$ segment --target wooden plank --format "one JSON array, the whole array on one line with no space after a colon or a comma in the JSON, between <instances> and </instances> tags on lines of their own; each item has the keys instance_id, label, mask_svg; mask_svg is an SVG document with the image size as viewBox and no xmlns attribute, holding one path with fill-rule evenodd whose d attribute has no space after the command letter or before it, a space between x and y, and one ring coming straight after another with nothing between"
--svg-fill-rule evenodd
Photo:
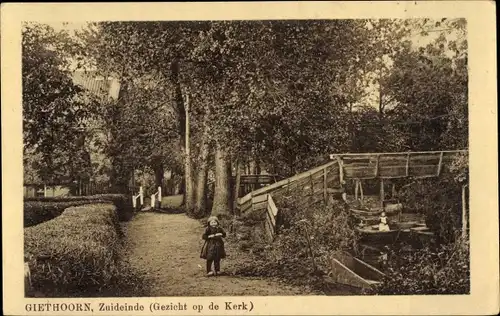
<instances>
[{"instance_id":1,"label":"wooden plank","mask_svg":"<svg viewBox=\"0 0 500 316\"><path fill-rule=\"evenodd\" d=\"M355 198L356 202L358 199L358 195L359 189L358 190L359 184L359 179L355 179Z\"/></svg>"},{"instance_id":2,"label":"wooden plank","mask_svg":"<svg viewBox=\"0 0 500 316\"><path fill-rule=\"evenodd\" d=\"M324 170L321 170L317 172L312 175L313 180L323 179L324 175L324 171L327 169L322 169Z\"/></svg>"},{"instance_id":3,"label":"wooden plank","mask_svg":"<svg viewBox=\"0 0 500 316\"><path fill-rule=\"evenodd\" d=\"M323 196L326 204L327 200L327 172L328 172L326 168L325 167L323 174Z\"/></svg>"},{"instance_id":4,"label":"wooden plank","mask_svg":"<svg viewBox=\"0 0 500 316\"><path fill-rule=\"evenodd\" d=\"M410 174L413 176L436 176L436 165L421 165L419 166L414 166L410 167Z\"/></svg>"},{"instance_id":5,"label":"wooden plank","mask_svg":"<svg viewBox=\"0 0 500 316\"><path fill-rule=\"evenodd\" d=\"M268 238L271 242L274 238L274 234L272 230L272 228L268 220L266 219L264 222L264 228L267 233L268 237Z\"/></svg>"},{"instance_id":6,"label":"wooden plank","mask_svg":"<svg viewBox=\"0 0 500 316\"><path fill-rule=\"evenodd\" d=\"M314 190L317 191L319 189L323 189L324 185L323 187L324 181L324 176L321 177L313 180L313 182Z\"/></svg>"},{"instance_id":7,"label":"wooden plank","mask_svg":"<svg viewBox=\"0 0 500 316\"><path fill-rule=\"evenodd\" d=\"M447 153L455 154L468 152L469 151L465 149L463 150L456 150L434 151L426 151L404 152L392 152L370 153L356 153L334 154L330 155L333 156L335 160L337 156L342 158L347 157L354 157L371 156L379 154L384 155L396 155L394 156L401 155L405 155L409 153L414 154L431 154L433 153L438 154L442 152Z\"/></svg>"},{"instance_id":8,"label":"wooden plank","mask_svg":"<svg viewBox=\"0 0 500 316\"><path fill-rule=\"evenodd\" d=\"M382 179L384 178L380 179L380 200L381 206L383 209L383 202L385 197L384 186L384 179Z\"/></svg>"},{"instance_id":9,"label":"wooden plank","mask_svg":"<svg viewBox=\"0 0 500 316\"><path fill-rule=\"evenodd\" d=\"M330 274L333 280L337 283L359 288L370 288L371 284L361 277L354 272L338 260L332 257L331 266L331 272Z\"/></svg>"},{"instance_id":10,"label":"wooden plank","mask_svg":"<svg viewBox=\"0 0 500 316\"><path fill-rule=\"evenodd\" d=\"M378 176L383 178L386 177L406 177L406 168L403 164L403 166L393 167L379 167L379 172Z\"/></svg>"},{"instance_id":11,"label":"wooden plank","mask_svg":"<svg viewBox=\"0 0 500 316\"><path fill-rule=\"evenodd\" d=\"M238 199L238 204L241 204L239 205L246 203L246 202L251 200L252 196L251 198L251 194L248 194L243 197Z\"/></svg>"},{"instance_id":12,"label":"wooden plank","mask_svg":"<svg viewBox=\"0 0 500 316\"><path fill-rule=\"evenodd\" d=\"M305 172L301 173L298 174L294 176L277 182L268 186L262 188L255 191L254 192L255 195L259 195L265 193L271 192L278 188L279 188L287 184L292 183L297 180L302 179L309 176L312 173L314 173L330 166L334 164L336 164L337 163L333 161Z\"/></svg>"},{"instance_id":13,"label":"wooden plank","mask_svg":"<svg viewBox=\"0 0 500 316\"><path fill-rule=\"evenodd\" d=\"M442 151L439 158L439 161L437 171L437 176L439 176L441 172L443 157L444 153Z\"/></svg>"},{"instance_id":14,"label":"wooden plank","mask_svg":"<svg viewBox=\"0 0 500 316\"><path fill-rule=\"evenodd\" d=\"M267 208L267 201L265 201L261 202L252 204L253 206L253 211L255 211L265 209Z\"/></svg>"},{"instance_id":15,"label":"wooden plank","mask_svg":"<svg viewBox=\"0 0 500 316\"><path fill-rule=\"evenodd\" d=\"M254 204L259 203L265 201L267 201L268 197L267 198L267 194L263 194L261 195L254 195L252 198L252 203Z\"/></svg>"},{"instance_id":16,"label":"wooden plank","mask_svg":"<svg viewBox=\"0 0 500 316\"><path fill-rule=\"evenodd\" d=\"M406 175L408 178L409 174L410 158L410 154L407 154L406 167Z\"/></svg>"},{"instance_id":17,"label":"wooden plank","mask_svg":"<svg viewBox=\"0 0 500 316\"><path fill-rule=\"evenodd\" d=\"M359 181L359 187L360 195L361 205L365 204L363 203L364 199L363 187L362 186L362 181Z\"/></svg>"},{"instance_id":18,"label":"wooden plank","mask_svg":"<svg viewBox=\"0 0 500 316\"><path fill-rule=\"evenodd\" d=\"M374 168L367 168L351 169L346 167L344 168L345 172L345 178L360 178L358 179L365 178L375 178L374 173Z\"/></svg>"},{"instance_id":19,"label":"wooden plank","mask_svg":"<svg viewBox=\"0 0 500 316\"><path fill-rule=\"evenodd\" d=\"M243 213L244 213L252 208L252 204L249 202L246 203L241 205L240 208L240 212Z\"/></svg>"},{"instance_id":20,"label":"wooden plank","mask_svg":"<svg viewBox=\"0 0 500 316\"><path fill-rule=\"evenodd\" d=\"M311 174L310 179L310 181L311 193L314 194L314 184L313 179Z\"/></svg>"},{"instance_id":21,"label":"wooden plank","mask_svg":"<svg viewBox=\"0 0 500 316\"><path fill-rule=\"evenodd\" d=\"M275 217L276 216L272 215L272 211L270 206L268 205L267 211L267 215L273 227L276 226L276 222Z\"/></svg>"},{"instance_id":22,"label":"wooden plank","mask_svg":"<svg viewBox=\"0 0 500 316\"><path fill-rule=\"evenodd\" d=\"M269 197L268 203L272 211L272 215L275 216L277 216L278 210L275 204L274 200L270 194Z\"/></svg>"}]
</instances>

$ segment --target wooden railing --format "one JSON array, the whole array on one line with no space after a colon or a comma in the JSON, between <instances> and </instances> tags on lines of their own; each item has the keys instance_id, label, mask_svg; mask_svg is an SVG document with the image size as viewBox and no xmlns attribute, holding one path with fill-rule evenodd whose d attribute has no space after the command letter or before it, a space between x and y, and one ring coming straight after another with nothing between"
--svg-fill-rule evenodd
<instances>
[{"instance_id":1,"label":"wooden railing","mask_svg":"<svg viewBox=\"0 0 500 316\"><path fill-rule=\"evenodd\" d=\"M330 155L330 158L337 161L341 166L342 176L347 179L391 179L412 177L413 178L418 178L439 177L441 174L449 171L449 166L456 156L467 153L467 150L455 150L451 151L404 152L382 153L368 153L336 154Z\"/></svg>"},{"instance_id":2,"label":"wooden railing","mask_svg":"<svg viewBox=\"0 0 500 316\"><path fill-rule=\"evenodd\" d=\"M328 195L339 183L339 169L337 161L334 161L318 167L272 184L251 192L238 200L237 206L241 215L250 211L261 211L265 210L266 215L264 225L269 239L273 240L276 233L277 218L279 210L275 202L286 195L299 194L309 197L303 201L310 204L318 202L322 200L327 201Z\"/></svg>"},{"instance_id":3,"label":"wooden railing","mask_svg":"<svg viewBox=\"0 0 500 316\"><path fill-rule=\"evenodd\" d=\"M144 196L143 187L141 186L140 185L139 192L137 195L132 195L132 200L133 208L135 209L137 206L137 199L139 199L140 205L141 207L144 203Z\"/></svg>"},{"instance_id":4,"label":"wooden railing","mask_svg":"<svg viewBox=\"0 0 500 316\"><path fill-rule=\"evenodd\" d=\"M238 208L241 214L242 214L250 210L257 210L266 208L267 202L267 194L272 194L274 199L292 190L307 190L318 198L326 199L328 192L328 186L332 184L335 188L339 182L339 171L338 164L335 160L326 164L277 182L259 189L251 192L243 197L238 199Z\"/></svg>"},{"instance_id":5,"label":"wooden railing","mask_svg":"<svg viewBox=\"0 0 500 316\"><path fill-rule=\"evenodd\" d=\"M155 208L156 206L156 201L158 201L160 206L161 206L162 196L162 190L161 186L159 186L157 192L151 195L151 208Z\"/></svg>"},{"instance_id":6,"label":"wooden railing","mask_svg":"<svg viewBox=\"0 0 500 316\"><path fill-rule=\"evenodd\" d=\"M415 178L438 177L442 174L449 171L450 164L457 155L467 153L467 150L456 150L452 151L405 152L387 153L368 153L338 154L330 155L332 161L328 163L310 170L253 191L238 199L237 205L240 215L250 211L267 210L265 226L269 236L273 238L276 231L276 218L279 212L275 202L279 202L285 195L300 194L305 197L301 203L313 204L322 200L326 202L330 193L342 192L342 187L346 179L352 179L356 181L379 178L381 182L381 196L384 197L383 186L383 179L389 179L409 177Z\"/></svg>"},{"instance_id":7,"label":"wooden railing","mask_svg":"<svg viewBox=\"0 0 500 316\"><path fill-rule=\"evenodd\" d=\"M273 240L275 235L276 235L276 226L278 213L278 209L275 204L271 194L267 194L267 208L265 224L265 228L267 233L270 240Z\"/></svg>"}]
</instances>

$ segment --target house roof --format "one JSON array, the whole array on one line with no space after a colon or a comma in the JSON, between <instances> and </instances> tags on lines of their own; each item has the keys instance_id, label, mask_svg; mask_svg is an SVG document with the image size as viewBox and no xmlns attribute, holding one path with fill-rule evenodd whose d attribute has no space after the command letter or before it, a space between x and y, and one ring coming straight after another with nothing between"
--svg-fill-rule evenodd
<instances>
[{"instance_id":1,"label":"house roof","mask_svg":"<svg viewBox=\"0 0 500 316\"><path fill-rule=\"evenodd\" d=\"M117 83L117 80L111 77L105 78L101 76L95 71L75 71L72 75L73 82L77 85L82 87L90 92L95 94L99 96L106 97L110 96L113 83Z\"/></svg>"}]
</instances>

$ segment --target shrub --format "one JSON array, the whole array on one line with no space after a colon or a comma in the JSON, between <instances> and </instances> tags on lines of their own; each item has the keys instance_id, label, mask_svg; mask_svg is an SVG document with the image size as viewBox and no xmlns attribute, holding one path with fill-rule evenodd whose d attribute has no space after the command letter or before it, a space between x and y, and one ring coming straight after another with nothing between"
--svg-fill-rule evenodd
<instances>
[{"instance_id":1,"label":"shrub","mask_svg":"<svg viewBox=\"0 0 500 316\"><path fill-rule=\"evenodd\" d=\"M468 167L467 156L461 155L454 160L450 167L450 173L446 173L439 178L425 179L418 180L403 188L401 195L405 208L425 214L426 223L429 228L436 233L439 241L446 243L452 242L458 237L456 233L460 233L462 222L462 184L467 183L468 179Z\"/></svg>"},{"instance_id":2,"label":"shrub","mask_svg":"<svg viewBox=\"0 0 500 316\"><path fill-rule=\"evenodd\" d=\"M130 219L133 214L133 209L131 201L127 197L126 195L118 194L97 194L99 195L85 196L53 197L26 198L24 204L24 226L27 227L32 226L51 219L61 214L65 208L93 203L102 203L111 202L115 205L120 220L125 221Z\"/></svg>"},{"instance_id":3,"label":"shrub","mask_svg":"<svg viewBox=\"0 0 500 316\"><path fill-rule=\"evenodd\" d=\"M374 288L369 292L384 295L411 295L434 294L470 294L470 286L469 245L458 239L456 242L435 247L428 247L412 251L404 251L404 248L400 247L392 252L388 263L387 274L387 278L381 285Z\"/></svg>"},{"instance_id":4,"label":"shrub","mask_svg":"<svg viewBox=\"0 0 500 316\"><path fill-rule=\"evenodd\" d=\"M236 268L235 273L244 275L281 277L292 283L311 286L317 290L326 290L327 285L322 276L330 271L330 258L336 251L356 248L359 237L352 227L349 214L341 203L335 203L331 205L320 203L313 205L300 206L304 201L304 197L296 196L281 200L277 205L283 216L284 226L272 244L266 243L264 232L256 223L259 216L255 214L248 214L240 219L236 235L240 244L240 249L252 253L252 259L245 262L238 268ZM317 269L315 270L309 248L307 237L309 237L311 248L315 258L314 263Z\"/></svg>"},{"instance_id":5,"label":"shrub","mask_svg":"<svg viewBox=\"0 0 500 316\"><path fill-rule=\"evenodd\" d=\"M91 196L99 200L103 200L110 201L114 204L116 208L118 213L118 217L120 221L127 221L131 219L134 213L132 202L130 198L123 194L99 194Z\"/></svg>"},{"instance_id":6,"label":"shrub","mask_svg":"<svg viewBox=\"0 0 500 316\"><path fill-rule=\"evenodd\" d=\"M97 200L93 201L89 201L75 200L76 201L53 202L55 201L46 202L34 201L30 201L24 202L24 227L28 227L33 226L52 219L62 214L65 209L69 207L75 206L79 206L99 202L106 202Z\"/></svg>"},{"instance_id":7,"label":"shrub","mask_svg":"<svg viewBox=\"0 0 500 316\"><path fill-rule=\"evenodd\" d=\"M115 206L111 204L92 204L67 208L61 215L52 220L25 229L25 258L28 262L30 267L34 291L44 292L48 296L59 296L76 295L83 292L93 291L98 292L118 274L117 263L120 245L118 219Z\"/></svg>"}]
</instances>

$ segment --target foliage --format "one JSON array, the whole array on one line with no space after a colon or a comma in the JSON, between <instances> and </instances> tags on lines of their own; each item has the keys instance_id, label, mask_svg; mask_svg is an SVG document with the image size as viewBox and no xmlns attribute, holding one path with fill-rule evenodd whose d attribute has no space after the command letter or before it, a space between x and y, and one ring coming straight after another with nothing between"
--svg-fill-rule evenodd
<instances>
[{"instance_id":1,"label":"foliage","mask_svg":"<svg viewBox=\"0 0 500 316\"><path fill-rule=\"evenodd\" d=\"M33 226L52 219L62 214L62 213L66 208L99 202L106 202L97 200L93 201L76 200L72 201L45 201L47 202L39 201L25 201L23 206L24 216L24 227L28 227Z\"/></svg>"},{"instance_id":2,"label":"foliage","mask_svg":"<svg viewBox=\"0 0 500 316\"><path fill-rule=\"evenodd\" d=\"M470 261L469 244L459 240L453 243L445 244L432 248L425 248L409 252L402 250L402 248L393 250L388 261L387 278L381 285L373 289L372 292L381 295L412 295L435 294L470 294Z\"/></svg>"},{"instance_id":3,"label":"foliage","mask_svg":"<svg viewBox=\"0 0 500 316\"><path fill-rule=\"evenodd\" d=\"M34 291L44 292L47 296L65 296L80 291L99 291L106 286L113 277L119 273L117 266L118 252L120 248L120 241L117 229L118 220L115 207L110 204L93 204L67 209L58 217L50 221L25 229L25 257L30 267Z\"/></svg>"},{"instance_id":4,"label":"foliage","mask_svg":"<svg viewBox=\"0 0 500 316\"><path fill-rule=\"evenodd\" d=\"M85 175L90 163L84 150L84 136L83 129L86 119L92 114L92 109L81 89L73 83L68 69L69 63L68 57L76 46L74 41L65 31L58 32L46 25L31 23L25 23L22 29L22 53L23 129L25 154L38 153L42 157L37 162L36 170L43 181L58 181L62 178L73 178Z\"/></svg>"},{"instance_id":5,"label":"foliage","mask_svg":"<svg viewBox=\"0 0 500 316\"><path fill-rule=\"evenodd\" d=\"M24 207L25 227L35 225L39 223L53 218L61 214L68 207L93 203L113 203L116 208L116 210L120 221L129 220L133 214L133 210L130 200L126 195L116 194L98 194L90 196L77 196L55 197L42 197L24 198Z\"/></svg>"},{"instance_id":6,"label":"foliage","mask_svg":"<svg viewBox=\"0 0 500 316\"><path fill-rule=\"evenodd\" d=\"M308 285L318 290L327 290L328 286L321 276L329 272L331 256L336 252L357 247L358 236L352 225L349 215L342 205L337 203L326 206L320 203L315 205L304 205L304 197L297 196L288 198L277 206L283 214L284 218L282 227L274 242L270 245L265 237L263 230L255 229L245 229L244 227L255 227L255 223L263 220L257 215L245 215L241 220L242 224L237 225L236 232L238 243L242 249L248 252L251 259L235 269L236 274L255 276L270 276L283 278L292 283ZM316 267L315 271L307 241L308 235L309 237Z\"/></svg>"},{"instance_id":7,"label":"foliage","mask_svg":"<svg viewBox=\"0 0 500 316\"><path fill-rule=\"evenodd\" d=\"M172 107L180 123L181 138L187 98L189 96L194 134L206 123L209 129L208 138L216 141L231 159L260 156L267 165L280 169L285 166L283 173L292 174L310 167L318 156L333 149L346 148L345 105L353 99L348 94L358 87L352 84L361 74L355 71L368 65L374 50L368 44L372 39L364 21L341 20L335 21L262 21L172 22L122 22L98 23L85 35L89 50L89 54L104 72L115 75L128 84L134 79L153 74L173 93ZM331 132L325 133L320 126L331 126ZM195 145L207 140L198 138Z\"/></svg>"},{"instance_id":8,"label":"foliage","mask_svg":"<svg viewBox=\"0 0 500 316\"><path fill-rule=\"evenodd\" d=\"M458 157L452 164L452 173L445 174L436 179L423 179L416 181L405 187L401 193L401 197L408 208L425 213L426 222L427 226L436 233L440 240L447 243L452 242L457 238L461 231L462 225L462 185L465 184L468 178L468 167L467 156L463 155Z\"/></svg>"}]
</instances>

